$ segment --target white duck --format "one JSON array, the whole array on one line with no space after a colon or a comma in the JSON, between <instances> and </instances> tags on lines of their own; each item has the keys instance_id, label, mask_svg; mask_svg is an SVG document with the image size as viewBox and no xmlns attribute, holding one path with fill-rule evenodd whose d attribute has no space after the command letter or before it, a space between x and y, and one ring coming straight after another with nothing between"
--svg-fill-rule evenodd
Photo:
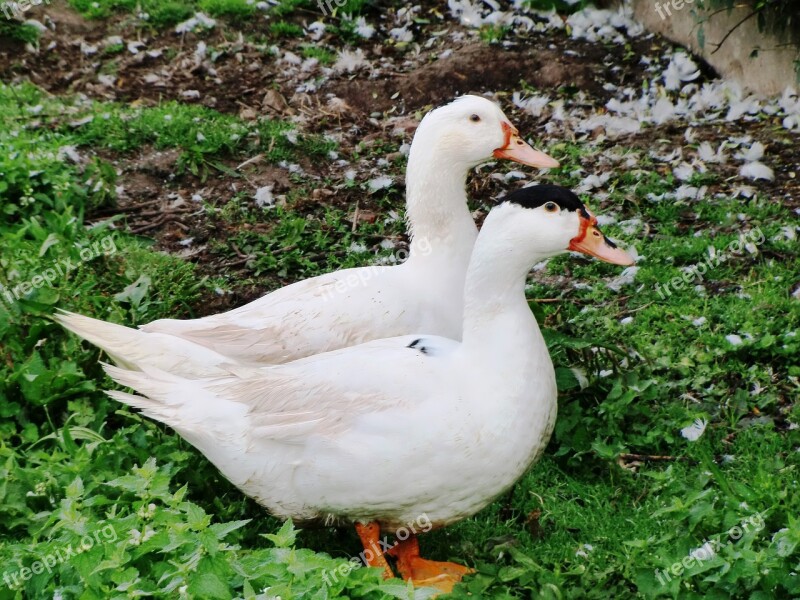
<instances>
[{"instance_id":1,"label":"white duck","mask_svg":"<svg viewBox=\"0 0 800 600\"><path fill-rule=\"evenodd\" d=\"M57 318L63 326L105 350L119 365L150 364L178 374L196 375L221 373L218 365L233 360L247 364L276 364L372 340L421 331L460 340L464 279L477 231L466 202L465 181L471 168L494 157L508 159L536 167L556 167L559 163L525 143L497 105L478 96L465 96L426 115L416 131L409 156L407 171L407 218L412 239L409 259L401 266L369 267L341 270L289 285L233 311L192 320L161 320L142 326L140 331L65 312Z\"/></svg>"},{"instance_id":2,"label":"white duck","mask_svg":"<svg viewBox=\"0 0 800 600\"><path fill-rule=\"evenodd\" d=\"M201 451L229 480L275 515L300 522L355 523L364 543L374 554L370 563L393 574L377 544L380 528L395 529L426 515L434 526L443 526L476 513L515 482L543 452L555 423L557 391L553 367L543 337L526 301L524 288L528 271L535 262L573 249L615 264L632 264L631 257L604 237L596 228L596 221L574 194L558 186L535 186L512 193L488 215L470 261L464 295L463 342L424 333L378 340L280 365L255 368L234 367L226 377L188 379L142 364L142 371L105 366L110 377L144 396L112 391L108 395L170 426ZM392 549L403 577L448 589L469 569L452 564L422 560L414 536Z\"/></svg>"}]
</instances>

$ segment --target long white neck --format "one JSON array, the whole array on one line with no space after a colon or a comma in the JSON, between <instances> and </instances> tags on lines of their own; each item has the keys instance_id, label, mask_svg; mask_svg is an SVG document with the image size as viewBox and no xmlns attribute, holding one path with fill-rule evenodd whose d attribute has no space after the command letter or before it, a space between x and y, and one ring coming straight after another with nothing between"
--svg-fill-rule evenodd
<instances>
[{"instance_id":1,"label":"long white neck","mask_svg":"<svg viewBox=\"0 0 800 600\"><path fill-rule=\"evenodd\" d=\"M447 153L439 150L428 135L417 136L410 152L406 177L407 217L411 238L409 262L427 262L430 258L444 255L459 257L466 266L477 236L477 229L468 208L465 187L470 165L454 163Z\"/></svg>"},{"instance_id":2,"label":"long white neck","mask_svg":"<svg viewBox=\"0 0 800 600\"><path fill-rule=\"evenodd\" d=\"M550 362L549 356L537 323L528 305L525 295L526 278L532 264L553 254L536 257L519 252L504 234L501 221L492 221L490 214L474 247L467 274L464 295L463 344L466 350L481 352L485 349L491 352L533 352L539 360Z\"/></svg>"}]
</instances>

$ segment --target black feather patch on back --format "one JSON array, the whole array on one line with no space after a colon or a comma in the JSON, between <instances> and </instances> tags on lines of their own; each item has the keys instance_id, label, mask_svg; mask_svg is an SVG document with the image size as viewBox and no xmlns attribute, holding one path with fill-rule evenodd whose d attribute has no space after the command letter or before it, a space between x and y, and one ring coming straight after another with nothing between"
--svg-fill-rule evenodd
<instances>
[{"instance_id":1,"label":"black feather patch on back","mask_svg":"<svg viewBox=\"0 0 800 600\"><path fill-rule=\"evenodd\" d=\"M519 205L525 208L535 209L543 205L548 202L553 202L562 208L571 211L578 211L584 218L589 219L591 218L583 203L572 191L560 186L549 184L543 184L522 188L512 192L500 199L500 202L511 202Z\"/></svg>"},{"instance_id":2,"label":"black feather patch on back","mask_svg":"<svg viewBox=\"0 0 800 600\"><path fill-rule=\"evenodd\" d=\"M427 354L428 350L422 343L422 338L418 338L410 343L406 348L414 349L419 351L423 354Z\"/></svg>"}]
</instances>

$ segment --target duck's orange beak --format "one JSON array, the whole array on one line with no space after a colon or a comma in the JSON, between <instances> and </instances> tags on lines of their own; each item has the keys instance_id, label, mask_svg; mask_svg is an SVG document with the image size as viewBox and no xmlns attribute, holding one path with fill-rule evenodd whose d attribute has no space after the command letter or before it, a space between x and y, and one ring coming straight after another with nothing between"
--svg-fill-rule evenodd
<instances>
[{"instance_id":1,"label":"duck's orange beak","mask_svg":"<svg viewBox=\"0 0 800 600\"><path fill-rule=\"evenodd\" d=\"M619 248L603 234L597 227L597 221L595 217L590 215L590 219L580 215L581 223L581 229L579 235L572 239L569 246L569 250L585 253L608 263L627 266L634 264L634 260L629 253Z\"/></svg>"},{"instance_id":2,"label":"duck's orange beak","mask_svg":"<svg viewBox=\"0 0 800 600\"><path fill-rule=\"evenodd\" d=\"M502 125L505 137L505 146L494 150L493 154L495 158L511 160L526 165L539 168L557 168L560 164L548 155L533 148L522 139L519 135L518 130L509 124L505 122Z\"/></svg>"}]
</instances>

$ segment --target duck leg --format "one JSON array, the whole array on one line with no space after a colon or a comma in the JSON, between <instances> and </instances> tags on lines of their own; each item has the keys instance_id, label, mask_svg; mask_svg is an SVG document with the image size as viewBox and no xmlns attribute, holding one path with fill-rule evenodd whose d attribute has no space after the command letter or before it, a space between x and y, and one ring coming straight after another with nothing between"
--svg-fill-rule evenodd
<instances>
[{"instance_id":1,"label":"duck leg","mask_svg":"<svg viewBox=\"0 0 800 600\"><path fill-rule=\"evenodd\" d=\"M451 592L455 584L461 581L462 577L475 571L467 567L451 562L443 562L427 560L420 557L419 544L417 537L413 535L406 540L399 542L387 553L397 559L397 568L404 579L411 580L414 585L435 587L446 593Z\"/></svg>"},{"instance_id":2,"label":"duck leg","mask_svg":"<svg viewBox=\"0 0 800 600\"><path fill-rule=\"evenodd\" d=\"M388 579L395 576L385 557L379 543L380 527L377 522L372 522L367 524L356 523L355 527L364 549L363 557L368 566L372 567L376 567L384 569L384 579Z\"/></svg>"}]
</instances>

